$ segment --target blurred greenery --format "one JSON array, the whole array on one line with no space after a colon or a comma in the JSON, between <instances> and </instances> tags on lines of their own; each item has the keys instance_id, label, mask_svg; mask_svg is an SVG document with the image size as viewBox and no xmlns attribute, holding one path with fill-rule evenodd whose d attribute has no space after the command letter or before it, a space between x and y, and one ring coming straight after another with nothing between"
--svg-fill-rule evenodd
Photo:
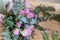
<instances>
[{"instance_id":1,"label":"blurred greenery","mask_svg":"<svg viewBox=\"0 0 60 40\"><path fill-rule=\"evenodd\" d=\"M35 25L35 29L42 31L44 31L43 27L39 26L41 25L35 24L34 27Z\"/></svg>"},{"instance_id":2,"label":"blurred greenery","mask_svg":"<svg viewBox=\"0 0 60 40\"><path fill-rule=\"evenodd\" d=\"M39 15L41 11L44 17L44 19L45 17L47 21L48 19L51 15L51 12L55 12L56 11L54 7L52 6L48 6L42 5L44 6L40 5L36 7L35 10L32 11L36 14L37 14L38 18L41 18L39 16L41 15ZM38 19L38 21L39 21L39 20Z\"/></svg>"},{"instance_id":3,"label":"blurred greenery","mask_svg":"<svg viewBox=\"0 0 60 40\"><path fill-rule=\"evenodd\" d=\"M60 14L56 14L56 17L55 15L54 20L58 21L59 23L60 21Z\"/></svg>"}]
</instances>

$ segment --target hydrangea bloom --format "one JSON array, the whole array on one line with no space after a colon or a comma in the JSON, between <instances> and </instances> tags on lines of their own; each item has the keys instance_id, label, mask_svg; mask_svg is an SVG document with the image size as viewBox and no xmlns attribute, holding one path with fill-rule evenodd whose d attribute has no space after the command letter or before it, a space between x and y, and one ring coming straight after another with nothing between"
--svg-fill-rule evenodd
<instances>
[{"instance_id":1,"label":"hydrangea bloom","mask_svg":"<svg viewBox=\"0 0 60 40\"><path fill-rule=\"evenodd\" d=\"M13 31L13 35L14 34L18 36L20 31L18 30L20 29L14 29Z\"/></svg>"},{"instance_id":2,"label":"hydrangea bloom","mask_svg":"<svg viewBox=\"0 0 60 40\"><path fill-rule=\"evenodd\" d=\"M35 16L34 13L31 12L27 14L27 18L33 18Z\"/></svg>"},{"instance_id":3,"label":"hydrangea bloom","mask_svg":"<svg viewBox=\"0 0 60 40\"><path fill-rule=\"evenodd\" d=\"M24 11L26 14L30 12L28 8L25 8Z\"/></svg>"},{"instance_id":4,"label":"hydrangea bloom","mask_svg":"<svg viewBox=\"0 0 60 40\"><path fill-rule=\"evenodd\" d=\"M21 27L21 22L17 22L16 25L17 27Z\"/></svg>"},{"instance_id":5,"label":"hydrangea bloom","mask_svg":"<svg viewBox=\"0 0 60 40\"><path fill-rule=\"evenodd\" d=\"M25 7L28 8L30 9L28 10L32 10L33 9L33 5L32 5L28 2L26 0L25 5Z\"/></svg>"},{"instance_id":6,"label":"hydrangea bloom","mask_svg":"<svg viewBox=\"0 0 60 40\"><path fill-rule=\"evenodd\" d=\"M20 10L19 13L20 14L24 16L24 10Z\"/></svg>"},{"instance_id":7,"label":"hydrangea bloom","mask_svg":"<svg viewBox=\"0 0 60 40\"><path fill-rule=\"evenodd\" d=\"M24 31L21 32L21 34L25 37L31 35L34 29L34 25L30 25L30 27L29 28L25 28Z\"/></svg>"},{"instance_id":8,"label":"hydrangea bloom","mask_svg":"<svg viewBox=\"0 0 60 40\"><path fill-rule=\"evenodd\" d=\"M29 2L26 1L24 6L27 8L31 8L29 7L31 6Z\"/></svg>"}]
</instances>

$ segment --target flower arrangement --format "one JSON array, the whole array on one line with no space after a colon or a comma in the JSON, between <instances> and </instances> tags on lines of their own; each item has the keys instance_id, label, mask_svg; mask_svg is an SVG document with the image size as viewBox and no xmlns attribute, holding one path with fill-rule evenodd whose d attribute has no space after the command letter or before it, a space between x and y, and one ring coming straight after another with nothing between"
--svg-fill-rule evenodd
<instances>
[{"instance_id":1,"label":"flower arrangement","mask_svg":"<svg viewBox=\"0 0 60 40\"><path fill-rule=\"evenodd\" d=\"M14 0L13 2L13 6L11 12L11 14L6 15L5 20L4 18L5 28L3 32L2 31L3 39L4 40L12 40L10 39L15 40L27 40L27 38L25 37L31 36L33 33L35 27L34 27L36 23L37 26L37 15L32 12L33 8L32 4L28 3L30 2L24 1L24 3L23 3L19 0Z\"/></svg>"}]
</instances>

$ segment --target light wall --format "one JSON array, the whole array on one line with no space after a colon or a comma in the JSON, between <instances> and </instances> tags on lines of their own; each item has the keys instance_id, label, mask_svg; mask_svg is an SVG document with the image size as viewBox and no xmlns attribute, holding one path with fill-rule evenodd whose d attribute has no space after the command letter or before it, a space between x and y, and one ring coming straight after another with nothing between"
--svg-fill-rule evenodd
<instances>
[{"instance_id":1,"label":"light wall","mask_svg":"<svg viewBox=\"0 0 60 40\"><path fill-rule=\"evenodd\" d=\"M60 3L60 0L36 0L34 1L46 2L51 2L56 3Z\"/></svg>"},{"instance_id":2,"label":"light wall","mask_svg":"<svg viewBox=\"0 0 60 40\"><path fill-rule=\"evenodd\" d=\"M53 6L56 10L56 12L54 13L60 14L60 4L59 3L55 3L51 2L53 3L49 2L44 2L33 0L26 0L28 1L35 7L41 4L44 5L49 6Z\"/></svg>"}]
</instances>

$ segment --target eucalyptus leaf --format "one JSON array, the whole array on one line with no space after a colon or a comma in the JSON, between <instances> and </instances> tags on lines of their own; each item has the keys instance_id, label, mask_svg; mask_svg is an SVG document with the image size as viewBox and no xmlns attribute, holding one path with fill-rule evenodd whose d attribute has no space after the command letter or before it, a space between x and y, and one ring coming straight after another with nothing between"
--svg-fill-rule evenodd
<instances>
[{"instance_id":1,"label":"eucalyptus leaf","mask_svg":"<svg viewBox=\"0 0 60 40\"><path fill-rule=\"evenodd\" d=\"M20 2L22 0L14 0L14 2Z\"/></svg>"},{"instance_id":2,"label":"eucalyptus leaf","mask_svg":"<svg viewBox=\"0 0 60 40\"><path fill-rule=\"evenodd\" d=\"M10 40L10 34L11 34L7 28L5 31L1 33L3 36L3 40Z\"/></svg>"},{"instance_id":3,"label":"eucalyptus leaf","mask_svg":"<svg viewBox=\"0 0 60 40\"><path fill-rule=\"evenodd\" d=\"M2 32L2 35L8 37L10 37L10 32L8 30L4 30L6 31Z\"/></svg>"},{"instance_id":4,"label":"eucalyptus leaf","mask_svg":"<svg viewBox=\"0 0 60 40\"><path fill-rule=\"evenodd\" d=\"M10 38L6 37L4 37L3 40L12 40Z\"/></svg>"},{"instance_id":5,"label":"eucalyptus leaf","mask_svg":"<svg viewBox=\"0 0 60 40\"><path fill-rule=\"evenodd\" d=\"M17 40L19 36L17 36L13 34L13 40Z\"/></svg>"},{"instance_id":6,"label":"eucalyptus leaf","mask_svg":"<svg viewBox=\"0 0 60 40\"><path fill-rule=\"evenodd\" d=\"M21 17L23 18L19 19L25 23L29 23L28 22L26 17Z\"/></svg>"},{"instance_id":7,"label":"eucalyptus leaf","mask_svg":"<svg viewBox=\"0 0 60 40\"><path fill-rule=\"evenodd\" d=\"M36 19L32 19L30 23L31 24L36 24L37 22L37 20Z\"/></svg>"},{"instance_id":8,"label":"eucalyptus leaf","mask_svg":"<svg viewBox=\"0 0 60 40\"><path fill-rule=\"evenodd\" d=\"M22 2L19 0L14 0L13 2L13 6L12 11L14 15L17 15L19 10L21 10L23 6Z\"/></svg>"}]
</instances>

